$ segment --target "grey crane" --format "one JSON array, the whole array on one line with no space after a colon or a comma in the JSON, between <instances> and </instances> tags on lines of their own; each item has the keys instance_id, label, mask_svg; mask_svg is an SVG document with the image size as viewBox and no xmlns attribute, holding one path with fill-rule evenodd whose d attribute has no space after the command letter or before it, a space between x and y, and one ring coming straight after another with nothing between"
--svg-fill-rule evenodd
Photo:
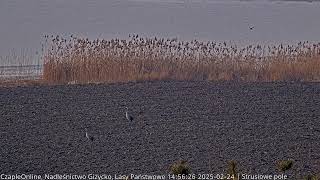
<instances>
[{"instance_id":1,"label":"grey crane","mask_svg":"<svg viewBox=\"0 0 320 180\"><path fill-rule=\"evenodd\" d=\"M134 119L128 112L128 107L126 107L126 116L127 120L132 121Z\"/></svg>"},{"instance_id":2,"label":"grey crane","mask_svg":"<svg viewBox=\"0 0 320 180\"><path fill-rule=\"evenodd\" d=\"M85 134L87 139L91 141L94 141L94 137L93 136L89 136L87 129L86 127L85 129Z\"/></svg>"}]
</instances>

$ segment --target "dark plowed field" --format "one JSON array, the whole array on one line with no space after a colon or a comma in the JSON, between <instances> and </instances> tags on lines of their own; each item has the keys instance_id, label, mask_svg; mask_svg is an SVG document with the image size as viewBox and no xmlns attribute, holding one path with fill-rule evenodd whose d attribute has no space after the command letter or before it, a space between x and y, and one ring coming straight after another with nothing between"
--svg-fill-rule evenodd
<instances>
[{"instance_id":1,"label":"dark plowed field","mask_svg":"<svg viewBox=\"0 0 320 180\"><path fill-rule=\"evenodd\" d=\"M291 176L304 175L311 173L320 173L320 83L253 83L247 84L192 82L147 82L137 83L102 85L72 85L68 86L0 88L0 146L0 173L18 173L49 174L62 173L85 174L91 173L110 174L167 174L172 163L181 158L188 161L194 173L221 173L226 172L227 161L234 160L238 162L240 172L250 174L274 174L279 172L276 168L276 161L290 159L294 160L294 167L285 173ZM126 105L134 119L131 123L125 117L125 109ZM96 138L92 142L85 138L85 127L90 135Z\"/></svg>"}]
</instances>

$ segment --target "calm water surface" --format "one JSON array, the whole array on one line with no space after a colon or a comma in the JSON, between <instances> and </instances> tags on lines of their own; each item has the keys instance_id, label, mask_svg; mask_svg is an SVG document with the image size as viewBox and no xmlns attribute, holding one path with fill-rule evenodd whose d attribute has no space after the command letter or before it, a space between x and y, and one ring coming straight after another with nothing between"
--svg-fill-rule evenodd
<instances>
[{"instance_id":1,"label":"calm water surface","mask_svg":"<svg viewBox=\"0 0 320 180\"><path fill-rule=\"evenodd\" d=\"M110 38L114 37L127 38L129 34L134 33L147 36L177 37L184 40L198 39L202 40L229 41L240 43L247 43L294 42L306 40L313 41L320 41L320 2L315 2L253 1L189 0L0 0L0 56L6 55L13 50L25 49L30 52L41 51L41 43L45 34L52 34L69 35L74 34L91 38ZM255 26L251 32L249 26Z\"/></svg>"}]
</instances>

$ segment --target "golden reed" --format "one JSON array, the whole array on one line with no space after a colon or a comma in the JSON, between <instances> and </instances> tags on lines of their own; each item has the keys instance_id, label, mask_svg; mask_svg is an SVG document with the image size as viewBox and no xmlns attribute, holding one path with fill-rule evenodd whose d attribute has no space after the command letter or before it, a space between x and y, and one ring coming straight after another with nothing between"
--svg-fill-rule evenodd
<instances>
[{"instance_id":1,"label":"golden reed","mask_svg":"<svg viewBox=\"0 0 320 180\"><path fill-rule=\"evenodd\" d=\"M220 43L210 42L201 42L196 40L190 41L180 41L176 38L168 39L154 37L154 38L139 37L138 35L131 35L129 40L112 39L108 40L100 39L92 40L72 36L66 39L59 36L53 37L46 36L47 49L44 55L44 62L43 79L49 83L63 84L72 82L77 83L120 82L157 80L196 80L219 81L223 80L268 82L271 81L320 81L320 43L314 44L307 42L300 42L294 45L251 45L242 47L224 42Z\"/></svg>"}]
</instances>

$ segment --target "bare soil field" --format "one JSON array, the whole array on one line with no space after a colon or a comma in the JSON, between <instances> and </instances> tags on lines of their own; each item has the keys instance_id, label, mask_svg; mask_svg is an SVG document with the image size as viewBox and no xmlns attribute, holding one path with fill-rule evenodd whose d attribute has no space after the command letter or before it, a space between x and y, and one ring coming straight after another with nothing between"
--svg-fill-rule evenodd
<instances>
[{"instance_id":1,"label":"bare soil field","mask_svg":"<svg viewBox=\"0 0 320 180\"><path fill-rule=\"evenodd\" d=\"M239 172L249 174L280 174L275 165L278 161L290 159L294 161L292 169L286 172L292 179L312 173L320 173L320 83L222 83L166 81L160 82L128 83L104 85L100 84L82 85L11 87L0 87L0 173L17 173L50 174L61 173L86 174L90 173L111 174L168 174L170 165L178 160L188 160L193 173L226 173L228 160L236 160L239 165ZM129 112L135 119L131 122L125 118L125 106L129 107ZM93 142L85 138L85 127L93 138Z\"/></svg>"}]
</instances>

